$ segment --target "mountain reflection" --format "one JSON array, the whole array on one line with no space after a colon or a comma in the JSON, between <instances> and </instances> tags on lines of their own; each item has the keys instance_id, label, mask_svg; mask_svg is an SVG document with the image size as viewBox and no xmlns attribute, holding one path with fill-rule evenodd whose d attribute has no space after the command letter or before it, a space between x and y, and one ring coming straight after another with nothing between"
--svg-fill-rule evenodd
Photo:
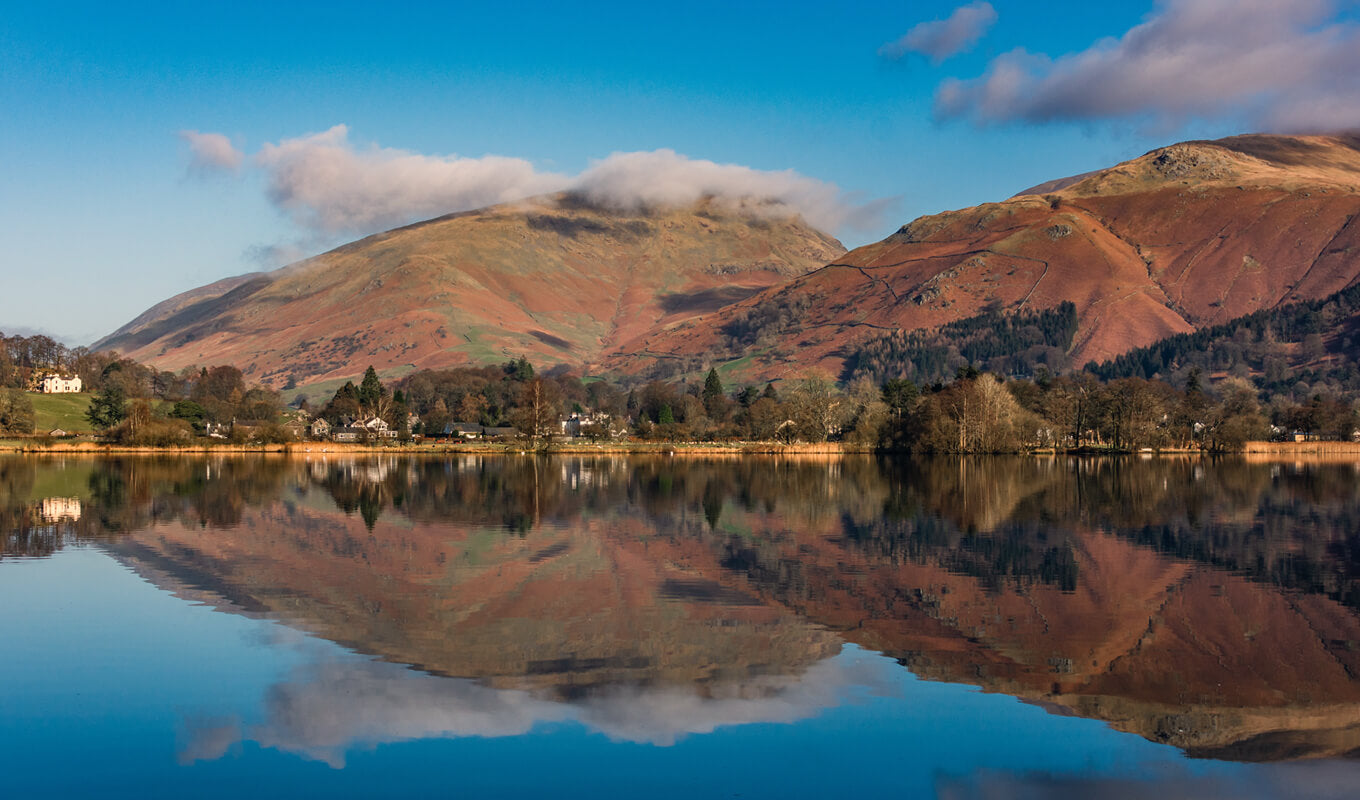
<instances>
[{"instance_id":1,"label":"mountain reflection","mask_svg":"<svg viewBox=\"0 0 1360 800\"><path fill-rule=\"evenodd\" d=\"M95 542L155 584L230 612L265 615L388 662L333 665L295 676L269 697L269 722L247 732L227 723L201 726L185 757L210 757L244 737L335 763L348 745L438 735L503 735L569 719L618 739L662 744L724 724L799 719L840 701L839 653L846 642L884 653L924 678L969 683L1084 716L1208 757L1258 761L1353 753L1360 748L1360 489L1355 465L1287 465L1189 459L983 458L919 461L860 458L212 458L164 458L49 461L0 458L4 556L45 556L72 542Z\"/></svg>"}]
</instances>

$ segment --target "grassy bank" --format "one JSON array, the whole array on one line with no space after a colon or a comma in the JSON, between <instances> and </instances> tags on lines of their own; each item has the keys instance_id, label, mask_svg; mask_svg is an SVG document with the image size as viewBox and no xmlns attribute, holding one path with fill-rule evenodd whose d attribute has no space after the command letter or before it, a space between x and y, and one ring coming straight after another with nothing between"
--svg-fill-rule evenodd
<instances>
[{"instance_id":1,"label":"grassy bank","mask_svg":"<svg viewBox=\"0 0 1360 800\"><path fill-rule=\"evenodd\" d=\"M36 431L41 434L59 428L71 433L87 433L92 431L92 426L85 417L92 395L87 393L57 394L27 393L33 406Z\"/></svg>"}]
</instances>

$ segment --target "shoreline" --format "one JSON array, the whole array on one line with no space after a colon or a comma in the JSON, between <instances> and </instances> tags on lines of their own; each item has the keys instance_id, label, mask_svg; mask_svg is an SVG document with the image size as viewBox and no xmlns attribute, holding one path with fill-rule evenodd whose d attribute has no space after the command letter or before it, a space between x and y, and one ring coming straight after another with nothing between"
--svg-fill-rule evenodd
<instances>
[{"instance_id":1,"label":"shoreline","mask_svg":"<svg viewBox=\"0 0 1360 800\"><path fill-rule=\"evenodd\" d=\"M684 456L807 455L837 456L848 455L908 455L894 451L882 451L870 446L840 442L786 444L777 442L744 441L711 443L634 441L603 443L554 443L536 448L524 444L451 442L405 444L393 443L368 444L325 442L298 442L279 444L205 444L176 447L141 447L83 441L10 440L0 442L0 453L36 455L87 455L110 454L154 455L208 455L269 454L297 456L359 454L382 455L644 455ZM1104 452L1087 449L1069 450L1044 449L1015 454L954 454L950 455L1113 456L1159 457L1168 456L1243 457L1252 462L1311 460L1360 461L1360 442L1248 442L1241 451L1226 454L1197 450L1167 449L1156 451Z\"/></svg>"},{"instance_id":2,"label":"shoreline","mask_svg":"<svg viewBox=\"0 0 1360 800\"><path fill-rule=\"evenodd\" d=\"M179 455L246 454L326 455L339 454L440 455L526 455L531 454L554 455L805 455L873 454L877 451L873 447L843 443L789 444L774 442L736 442L690 443L636 441L594 444L578 443L555 443L539 447L510 443L470 443L360 444L325 442L305 442L249 445L211 444L176 447L141 447L91 442L48 442L30 444L10 441L0 443L0 452L40 455L121 454L170 454Z\"/></svg>"}]
</instances>

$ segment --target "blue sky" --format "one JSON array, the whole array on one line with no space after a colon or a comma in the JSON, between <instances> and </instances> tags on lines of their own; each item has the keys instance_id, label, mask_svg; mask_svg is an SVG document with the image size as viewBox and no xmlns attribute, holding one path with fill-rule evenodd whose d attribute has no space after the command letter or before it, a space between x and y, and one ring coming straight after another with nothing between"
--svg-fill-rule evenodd
<instances>
[{"instance_id":1,"label":"blue sky","mask_svg":"<svg viewBox=\"0 0 1360 800\"><path fill-rule=\"evenodd\" d=\"M789 191L850 247L877 240L916 216L1002 198L1035 183L1108 165L1173 141L1268 129L1330 129L1360 125L1355 1L1346 0L1172 0L1112 4L988 2L957 2L594 4L215 3L10 5L0 20L0 143L1 331L39 330L81 344L109 332L160 299L222 277L274 266L287 254L310 254L411 216L430 216L468 198L507 196L521 186L597 185L634 192L658 163L683 184L704 161L751 168L698 170L728 190ZM612 185L591 169L612 154L674 151L675 157L643 159ZM222 134L230 157L205 158L183 131ZM308 160L323 142L344 167L338 185L318 182L330 163ZM502 156L525 180L506 187L482 157ZM368 216L365 191L385 192L390 208ZM919 29L908 44L891 46L918 25L952 18L953 28ZM442 185L480 174L475 190ZM327 141L307 137L345 125Z\"/></svg>"}]
</instances>

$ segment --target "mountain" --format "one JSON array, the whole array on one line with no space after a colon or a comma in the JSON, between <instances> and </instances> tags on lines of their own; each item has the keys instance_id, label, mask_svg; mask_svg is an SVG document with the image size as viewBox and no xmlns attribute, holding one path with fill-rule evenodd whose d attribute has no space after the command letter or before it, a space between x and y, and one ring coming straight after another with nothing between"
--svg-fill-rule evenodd
<instances>
[{"instance_id":1,"label":"mountain","mask_svg":"<svg viewBox=\"0 0 1360 800\"><path fill-rule=\"evenodd\" d=\"M707 201L686 209L624 213L603 210L562 195L452 215L378 234L278 270L225 280L167 299L95 345L171 371L191 365L233 363L250 378L277 386L352 377L372 363L383 375L469 363L497 362L524 355L536 364L580 364L658 324L671 324L714 309L813 270L844 253L840 243L794 218L776 218Z\"/></svg>"},{"instance_id":2,"label":"mountain","mask_svg":"<svg viewBox=\"0 0 1360 800\"><path fill-rule=\"evenodd\" d=\"M1360 136L1247 136L1175 144L1105 170L1050 182L1004 201L922 217L880 242L857 249L817 271L751 296L702 318L665 323L612 349L600 363L604 370L661 377L698 363L732 363L733 375L750 380L785 377L812 365L843 375L864 343L905 330L930 329L986 311L1035 311L1073 302L1079 322L1068 355L1073 365L1109 359L1136 347L1291 301L1320 298L1352 285L1360 272Z\"/></svg>"}]
</instances>

